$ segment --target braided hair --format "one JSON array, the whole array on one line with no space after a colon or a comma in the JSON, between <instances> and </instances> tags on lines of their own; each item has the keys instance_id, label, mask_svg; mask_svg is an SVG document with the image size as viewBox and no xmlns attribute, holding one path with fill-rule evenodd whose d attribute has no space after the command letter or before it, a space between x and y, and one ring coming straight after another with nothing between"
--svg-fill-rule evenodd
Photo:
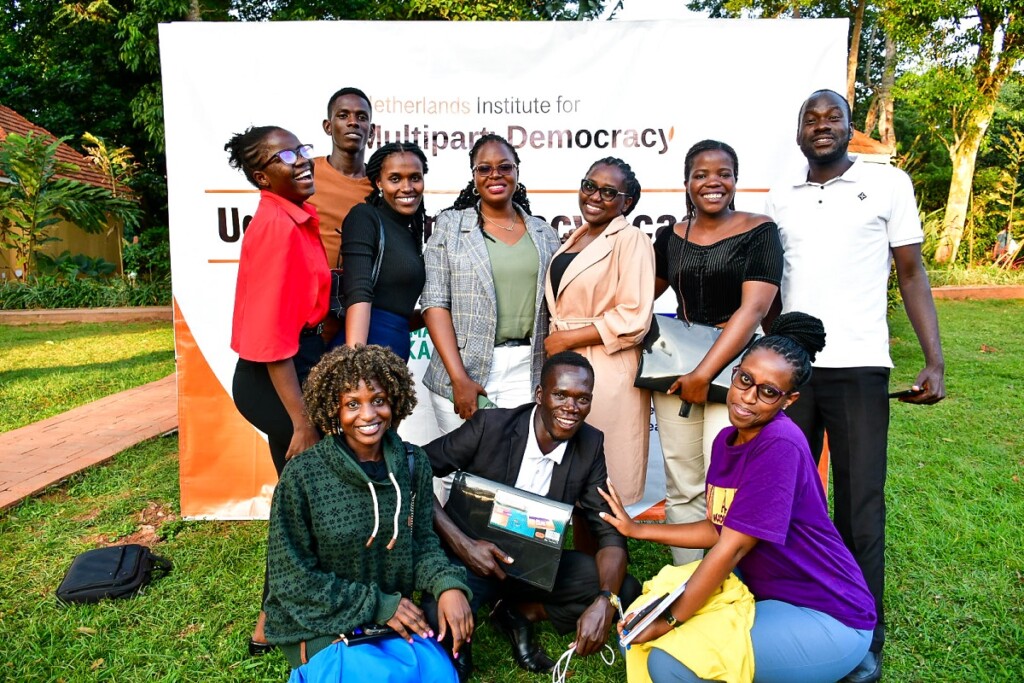
<instances>
[{"instance_id":1,"label":"braided hair","mask_svg":"<svg viewBox=\"0 0 1024 683\"><path fill-rule=\"evenodd\" d=\"M723 142L708 139L696 143L687 151L684 163L684 179L688 182L695 158L700 154L707 151L723 151L732 159L734 177L738 177L738 157L734 149L729 145ZM688 217L694 217L694 206L687 191L685 199ZM735 210L735 196L729 205L730 210Z\"/></svg>"},{"instance_id":2,"label":"braided hair","mask_svg":"<svg viewBox=\"0 0 1024 683\"><path fill-rule=\"evenodd\" d=\"M621 159L614 157L606 157L593 163L587 172L587 176L595 168L599 166L613 166L618 168L623 174L625 178L626 194L632 201L629 207L623 211L623 216L627 215L635 209L640 198L641 192L641 186L629 164Z\"/></svg>"},{"instance_id":3,"label":"braided hair","mask_svg":"<svg viewBox=\"0 0 1024 683\"><path fill-rule=\"evenodd\" d=\"M224 150L229 153L229 166L242 171L249 182L255 187L259 187L253 175L259 168L265 149L264 145L265 139L275 132L286 130L278 126L253 126L240 133L234 134L224 146Z\"/></svg>"},{"instance_id":4,"label":"braided hair","mask_svg":"<svg viewBox=\"0 0 1024 683\"><path fill-rule=\"evenodd\" d=\"M475 157L484 144L494 142L504 145L510 152L517 168L520 164L520 159L514 147L503 137L495 133L488 133L479 137L473 146L469 154L471 173L475 165ZM450 208L460 210L476 206L479 196L476 190L475 178L471 176L470 180L460 193ZM513 203L521 207L528 215L532 215L526 188L523 184L519 182L512 196ZM483 222L483 217L478 215L478 222L482 228Z\"/></svg>"},{"instance_id":5,"label":"braided hair","mask_svg":"<svg viewBox=\"0 0 1024 683\"><path fill-rule=\"evenodd\" d=\"M365 197L365 202L377 208L386 203L379 188L379 183L384 161L393 154L410 153L417 157L421 163L424 176L428 171L427 156L417 144L410 142L390 142L377 149L366 163L365 170L366 175L372 186L372 192ZM412 221L411 228L417 244L422 246L426 217L425 203L421 201Z\"/></svg>"},{"instance_id":6,"label":"braided hair","mask_svg":"<svg viewBox=\"0 0 1024 683\"><path fill-rule=\"evenodd\" d=\"M800 312L791 312L780 315L772 324L769 334L756 340L743 355L744 360L755 349L764 349L772 351L784 358L793 368L792 390L798 389L809 381L812 371L812 365L817 353L824 348L826 334L821 320L808 314Z\"/></svg>"},{"instance_id":7,"label":"braided hair","mask_svg":"<svg viewBox=\"0 0 1024 683\"><path fill-rule=\"evenodd\" d=\"M413 379L406 363L388 348L376 345L360 345L354 348L342 346L326 353L311 371L303 387L303 399L311 422L324 434L334 432L338 426L341 394L357 390L360 381L368 386L375 380L387 396L392 412L392 424L396 424L411 414L417 403Z\"/></svg>"}]
</instances>

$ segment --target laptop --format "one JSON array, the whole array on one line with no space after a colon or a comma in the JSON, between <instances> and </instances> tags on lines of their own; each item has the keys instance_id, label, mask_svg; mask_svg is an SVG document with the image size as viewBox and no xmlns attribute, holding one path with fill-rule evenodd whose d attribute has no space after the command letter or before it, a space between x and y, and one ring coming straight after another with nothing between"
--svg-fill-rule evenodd
<instances>
[{"instance_id":1,"label":"laptop","mask_svg":"<svg viewBox=\"0 0 1024 683\"><path fill-rule=\"evenodd\" d=\"M546 590L552 590L564 546L567 528L571 523L573 506L458 470L454 477L449 498L443 509L461 530L472 538L492 542L513 558L515 562L502 566L507 575Z\"/></svg>"}]
</instances>

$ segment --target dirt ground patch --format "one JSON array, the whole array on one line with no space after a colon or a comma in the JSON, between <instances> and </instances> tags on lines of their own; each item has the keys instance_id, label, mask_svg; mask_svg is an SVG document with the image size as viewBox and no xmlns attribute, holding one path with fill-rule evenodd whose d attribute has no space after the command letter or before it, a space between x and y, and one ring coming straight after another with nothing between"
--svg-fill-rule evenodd
<instances>
[{"instance_id":1,"label":"dirt ground patch","mask_svg":"<svg viewBox=\"0 0 1024 683\"><path fill-rule=\"evenodd\" d=\"M108 535L94 535L86 539L99 546L105 546L122 545L134 543L152 547L162 541L158 534L159 528L164 524L171 521L177 520L177 516L165 505L151 501L144 509L134 517L137 524L135 531L111 541Z\"/></svg>"}]
</instances>

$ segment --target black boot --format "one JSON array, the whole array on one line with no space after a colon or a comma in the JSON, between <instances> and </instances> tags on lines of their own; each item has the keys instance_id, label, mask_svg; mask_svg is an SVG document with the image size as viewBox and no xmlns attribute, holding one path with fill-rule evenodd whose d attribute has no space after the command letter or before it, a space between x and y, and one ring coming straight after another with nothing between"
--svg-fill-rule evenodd
<instances>
[{"instance_id":1,"label":"black boot","mask_svg":"<svg viewBox=\"0 0 1024 683\"><path fill-rule=\"evenodd\" d=\"M474 672L474 668L471 643L464 643L459 651L457 659L453 658L452 662L458 677L459 683L466 683L470 678Z\"/></svg>"},{"instance_id":2,"label":"black boot","mask_svg":"<svg viewBox=\"0 0 1024 683\"><path fill-rule=\"evenodd\" d=\"M543 673L548 672L555 666L555 662L545 653L535 639L533 624L520 613L504 601L500 601L495 606L490 615L490 623L493 628L507 637L511 643L513 656L518 666L532 673Z\"/></svg>"},{"instance_id":3,"label":"black boot","mask_svg":"<svg viewBox=\"0 0 1024 683\"><path fill-rule=\"evenodd\" d=\"M882 676L882 652L877 653L869 651L855 669L842 679L840 683L875 683L881 680Z\"/></svg>"}]
</instances>

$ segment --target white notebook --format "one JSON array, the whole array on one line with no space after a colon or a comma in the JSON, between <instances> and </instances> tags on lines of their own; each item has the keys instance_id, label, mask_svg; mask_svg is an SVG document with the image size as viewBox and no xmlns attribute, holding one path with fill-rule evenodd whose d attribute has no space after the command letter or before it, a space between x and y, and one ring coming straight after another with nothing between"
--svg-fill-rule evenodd
<instances>
[{"instance_id":1,"label":"white notebook","mask_svg":"<svg viewBox=\"0 0 1024 683\"><path fill-rule=\"evenodd\" d=\"M626 647L653 622L660 617L685 590L686 582L684 582L669 593L652 596L650 600L646 601L633 611L634 615L644 614L637 622L635 616L630 621L636 621L628 631L624 630L620 640L621 647Z\"/></svg>"}]
</instances>

